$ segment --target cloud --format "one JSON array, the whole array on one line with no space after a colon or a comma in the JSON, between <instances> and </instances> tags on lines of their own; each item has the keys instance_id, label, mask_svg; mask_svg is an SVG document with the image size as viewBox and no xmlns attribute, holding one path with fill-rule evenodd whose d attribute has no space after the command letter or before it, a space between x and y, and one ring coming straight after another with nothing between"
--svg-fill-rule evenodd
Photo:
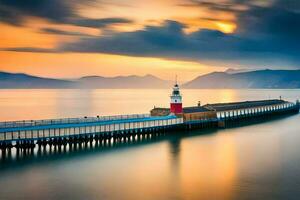
<instances>
[{"instance_id":1,"label":"cloud","mask_svg":"<svg viewBox=\"0 0 300 200\"><path fill-rule=\"evenodd\" d=\"M30 47L18 47L14 48L0 48L0 51L5 51L20 52L24 52L41 53L57 53L60 51L53 49L40 48Z\"/></svg>"},{"instance_id":2,"label":"cloud","mask_svg":"<svg viewBox=\"0 0 300 200\"><path fill-rule=\"evenodd\" d=\"M39 17L45 19L52 21L56 23L68 24L85 27L100 28L105 28L111 25L116 24L122 24L133 23L131 19L117 17L92 19L90 18L83 17L77 14L78 12L78 8L81 6L94 5L92 4L98 1L94 0L51 0L0 0L0 21L14 25L21 26L26 18L26 17L31 16Z\"/></svg>"},{"instance_id":3,"label":"cloud","mask_svg":"<svg viewBox=\"0 0 300 200\"><path fill-rule=\"evenodd\" d=\"M286 0L277 0L269 7L262 7L254 6L250 9L244 12L239 13L238 17L239 31L241 33L254 36L254 35L267 36L272 35L276 37L282 37L283 39L287 39L291 36L294 37L299 35L300 31L300 3L295 3L293 8L292 4L289 7Z\"/></svg>"},{"instance_id":4,"label":"cloud","mask_svg":"<svg viewBox=\"0 0 300 200\"><path fill-rule=\"evenodd\" d=\"M44 28L39 30L43 33L50 34L59 35L74 36L88 37L92 36L90 35L78 32L65 31L57 29L51 28Z\"/></svg>"},{"instance_id":5,"label":"cloud","mask_svg":"<svg viewBox=\"0 0 300 200\"><path fill-rule=\"evenodd\" d=\"M187 25L171 20L167 20L162 24L158 26L145 26L144 29L130 32L116 32L99 36L82 37L79 41L60 45L55 51L64 52L103 53L134 56L157 57L170 59L212 62L218 61L224 63L237 63L243 66L255 65L265 67L269 64L275 66L283 65L288 66L299 67L300 61L298 44L300 43L300 5L297 1L287 0L275 0L266 4L261 5L255 1L233 0L229 0L224 3L197 1L197 6L204 6L212 10L226 10L231 13L233 10L236 17L237 29L235 33L227 34L214 30L203 29L192 33L185 33L184 29ZM106 26L106 23L130 23L130 21L108 18L110 19L97 21L79 20L73 23L83 26L90 26L97 27ZM248 8L243 10L237 9L238 5L243 5ZM31 50L26 47L25 50ZM39 49L31 49L36 51Z\"/></svg>"},{"instance_id":6,"label":"cloud","mask_svg":"<svg viewBox=\"0 0 300 200\"><path fill-rule=\"evenodd\" d=\"M133 20L132 20L125 18L109 18L95 19L81 18L77 18L79 19L74 19L69 21L69 23L75 25L84 27L99 28L104 28L113 24L126 24L133 23Z\"/></svg>"},{"instance_id":7,"label":"cloud","mask_svg":"<svg viewBox=\"0 0 300 200\"><path fill-rule=\"evenodd\" d=\"M25 16L34 16L48 19L57 22L61 22L68 18L77 16L75 12L74 7L79 3L78 0L25 0L0 0L0 15L0 20L3 22L11 23L16 25L20 25L23 21Z\"/></svg>"},{"instance_id":8,"label":"cloud","mask_svg":"<svg viewBox=\"0 0 300 200\"><path fill-rule=\"evenodd\" d=\"M161 54L164 52L173 52L178 50L178 47L182 47L186 45L183 29L184 25L174 21L166 21L163 26L149 26L145 27L145 30L140 30L132 32L121 32L105 36L82 39L79 42L67 44L60 47L60 50L67 51L90 52L97 52L108 53L121 54L143 56L151 56L157 53ZM85 45L79 48L80 44ZM185 48L189 49L187 46Z\"/></svg>"},{"instance_id":9,"label":"cloud","mask_svg":"<svg viewBox=\"0 0 300 200\"><path fill-rule=\"evenodd\" d=\"M242 6L247 6L252 3L249 2L251 1L239 0L230 0L224 1L219 0L215 1L201 0L188 0L183 3L178 4L178 6L187 7L193 7L206 8L212 11L219 11L235 13L235 12L239 12L242 10ZM256 0L250 0L253 2Z\"/></svg>"},{"instance_id":10,"label":"cloud","mask_svg":"<svg viewBox=\"0 0 300 200\"><path fill-rule=\"evenodd\" d=\"M87 52L93 52L128 55L135 56L141 56L158 57L174 59L200 60L203 59L217 59L214 57L218 57L221 59L225 59L231 56L235 53L235 49L239 48L240 40L238 37L231 35L227 35L219 31L205 29L189 34L184 33L183 29L185 25L175 21L168 20L160 26L148 26L143 30L124 33L117 33L112 35L106 36L87 38L83 38L78 42L66 44L58 48L62 51Z\"/></svg>"},{"instance_id":11,"label":"cloud","mask_svg":"<svg viewBox=\"0 0 300 200\"><path fill-rule=\"evenodd\" d=\"M300 3L292 1L276 0L268 5L248 4L249 1L235 0L225 4L231 11L238 1L247 5L247 9L242 11L236 11L237 25L237 32L231 34L227 34L214 30L200 30L190 34L182 32L185 25L175 21L168 20L160 26L147 26L142 30L130 32L121 32L110 35L90 38L84 38L77 42L63 45L59 49L63 51L88 52L94 52L135 56L141 56L158 57L172 59L184 59L200 61L216 61L214 60L233 62L245 65L250 63L264 66L269 63L273 65L290 65L296 67L300 64L300 59L299 57L300 49L298 48L300 31ZM203 3L211 9L219 10L219 6L207 2Z\"/></svg>"}]
</instances>

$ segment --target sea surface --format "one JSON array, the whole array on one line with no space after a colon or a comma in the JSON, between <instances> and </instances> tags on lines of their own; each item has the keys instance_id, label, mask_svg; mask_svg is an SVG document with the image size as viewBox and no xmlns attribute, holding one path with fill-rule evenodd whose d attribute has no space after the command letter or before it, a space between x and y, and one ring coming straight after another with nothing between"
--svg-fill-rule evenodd
<instances>
[{"instance_id":1,"label":"sea surface","mask_svg":"<svg viewBox=\"0 0 300 200\"><path fill-rule=\"evenodd\" d=\"M113 145L91 145L71 151L53 149L45 152L33 151L18 156L14 149L10 155L2 156L0 164L0 199L34 199L38 200L57 199L77 199L92 200L96 199L131 200L166 200L170 199L181 200L199 199L204 200L241 200L248 199L279 200L300 199L300 114L247 126L215 130L184 132ZM0 90L0 121L5 121L31 119L42 119L122 114L147 113L155 106L168 106L170 90L104 90ZM216 89L212 90L182 90L184 106L196 105L200 100L202 105L208 103L268 99L272 99L281 97L286 100L295 101L300 97L300 90L223 90Z\"/></svg>"}]
</instances>

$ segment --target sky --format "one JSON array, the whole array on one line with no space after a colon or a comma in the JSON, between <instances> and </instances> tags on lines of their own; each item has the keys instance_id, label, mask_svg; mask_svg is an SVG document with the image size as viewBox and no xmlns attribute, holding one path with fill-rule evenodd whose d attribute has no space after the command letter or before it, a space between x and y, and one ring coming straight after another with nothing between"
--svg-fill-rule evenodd
<instances>
[{"instance_id":1,"label":"sky","mask_svg":"<svg viewBox=\"0 0 300 200\"><path fill-rule=\"evenodd\" d=\"M181 81L189 80L203 74L215 71L223 71L228 68L245 69L300 69L300 53L300 1L296 0L25 0L0 0L0 71L19 72L46 77L61 78L73 78L90 75L110 76L127 75L141 75L152 74L164 79L174 79L176 73Z\"/></svg>"}]
</instances>

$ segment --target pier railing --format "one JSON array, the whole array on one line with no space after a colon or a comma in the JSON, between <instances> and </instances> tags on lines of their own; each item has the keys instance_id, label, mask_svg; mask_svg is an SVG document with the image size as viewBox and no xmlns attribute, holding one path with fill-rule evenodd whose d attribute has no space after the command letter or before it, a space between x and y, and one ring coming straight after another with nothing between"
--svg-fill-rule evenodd
<instances>
[{"instance_id":1,"label":"pier railing","mask_svg":"<svg viewBox=\"0 0 300 200\"><path fill-rule=\"evenodd\" d=\"M0 122L0 128L7 128L26 127L37 126L46 125L67 124L74 124L85 123L94 122L109 121L127 119L136 119L150 117L150 115L148 114L134 114L130 115L125 115L105 116L90 117L76 118L70 118L56 119L36 120L30 120L14 121Z\"/></svg>"}]
</instances>

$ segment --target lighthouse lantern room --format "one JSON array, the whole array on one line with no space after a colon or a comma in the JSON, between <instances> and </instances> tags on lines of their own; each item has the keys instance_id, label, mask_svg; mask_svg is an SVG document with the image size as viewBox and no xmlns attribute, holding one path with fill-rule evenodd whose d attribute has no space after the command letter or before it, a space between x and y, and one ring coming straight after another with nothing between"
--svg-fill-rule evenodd
<instances>
[{"instance_id":1,"label":"lighthouse lantern room","mask_svg":"<svg viewBox=\"0 0 300 200\"><path fill-rule=\"evenodd\" d=\"M180 93L179 87L177 83L177 79L176 77L176 82L173 88L173 89L172 93L170 97L171 98L170 107L170 112L175 114L179 114L183 112L182 103L182 97Z\"/></svg>"}]
</instances>

